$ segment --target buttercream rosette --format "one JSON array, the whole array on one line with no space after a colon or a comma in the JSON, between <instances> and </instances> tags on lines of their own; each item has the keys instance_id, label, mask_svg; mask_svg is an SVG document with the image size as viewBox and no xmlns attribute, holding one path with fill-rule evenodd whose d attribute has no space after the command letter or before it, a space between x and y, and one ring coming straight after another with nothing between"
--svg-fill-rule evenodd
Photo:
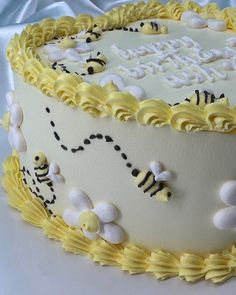
<instances>
[{"instance_id":1,"label":"buttercream rosette","mask_svg":"<svg viewBox=\"0 0 236 295\"><path fill-rule=\"evenodd\" d=\"M101 202L94 206L93 206L92 202L88 196L82 191L77 189L73 189L69 195L69 199L75 208L68 208L64 210L63 217L64 221L70 226L80 228L86 237L91 240L95 240L100 237L109 242L113 244L120 244L124 239L124 232L121 227L114 223L118 216L118 212L115 206L109 203L105 202Z\"/></svg>"}]
</instances>

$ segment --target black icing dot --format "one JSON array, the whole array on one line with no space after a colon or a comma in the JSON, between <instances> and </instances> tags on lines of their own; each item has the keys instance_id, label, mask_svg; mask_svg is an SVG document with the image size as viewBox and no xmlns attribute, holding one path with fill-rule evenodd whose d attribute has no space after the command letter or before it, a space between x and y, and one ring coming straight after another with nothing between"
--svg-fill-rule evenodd
<instances>
[{"instance_id":1,"label":"black icing dot","mask_svg":"<svg viewBox=\"0 0 236 295\"><path fill-rule=\"evenodd\" d=\"M131 173L133 175L131 176L137 177L139 173L139 170L137 169L133 169Z\"/></svg>"},{"instance_id":2,"label":"black icing dot","mask_svg":"<svg viewBox=\"0 0 236 295\"><path fill-rule=\"evenodd\" d=\"M106 143L107 142L113 142L113 139L109 136L105 136Z\"/></svg>"},{"instance_id":3,"label":"black icing dot","mask_svg":"<svg viewBox=\"0 0 236 295\"><path fill-rule=\"evenodd\" d=\"M63 150L67 151L68 149L66 146L62 144L61 147Z\"/></svg>"},{"instance_id":4,"label":"black icing dot","mask_svg":"<svg viewBox=\"0 0 236 295\"><path fill-rule=\"evenodd\" d=\"M47 113L50 113L50 110L47 106L46 109L45 109Z\"/></svg>"},{"instance_id":5,"label":"black icing dot","mask_svg":"<svg viewBox=\"0 0 236 295\"><path fill-rule=\"evenodd\" d=\"M120 146L116 145L115 144L114 148L116 151L120 151L121 150Z\"/></svg>"},{"instance_id":6,"label":"black icing dot","mask_svg":"<svg viewBox=\"0 0 236 295\"><path fill-rule=\"evenodd\" d=\"M58 134L56 133L58 132L54 132L54 135L57 141L60 141L60 138Z\"/></svg>"},{"instance_id":7,"label":"black icing dot","mask_svg":"<svg viewBox=\"0 0 236 295\"><path fill-rule=\"evenodd\" d=\"M91 139L95 139L96 137L94 134L90 135L89 139L90 138Z\"/></svg>"},{"instance_id":8,"label":"black icing dot","mask_svg":"<svg viewBox=\"0 0 236 295\"><path fill-rule=\"evenodd\" d=\"M85 146L86 145L91 143L89 139L85 139L84 142Z\"/></svg>"},{"instance_id":9,"label":"black icing dot","mask_svg":"<svg viewBox=\"0 0 236 295\"><path fill-rule=\"evenodd\" d=\"M74 153L76 152L76 149L73 148L72 150L71 148L71 152Z\"/></svg>"},{"instance_id":10,"label":"black icing dot","mask_svg":"<svg viewBox=\"0 0 236 295\"><path fill-rule=\"evenodd\" d=\"M104 138L103 137L103 135L101 134L97 134L97 138L100 139Z\"/></svg>"},{"instance_id":11,"label":"black icing dot","mask_svg":"<svg viewBox=\"0 0 236 295\"><path fill-rule=\"evenodd\" d=\"M125 161L127 158L126 154L122 153L121 156Z\"/></svg>"},{"instance_id":12,"label":"black icing dot","mask_svg":"<svg viewBox=\"0 0 236 295\"><path fill-rule=\"evenodd\" d=\"M50 121L51 126L54 127L55 127L55 123L52 121Z\"/></svg>"},{"instance_id":13,"label":"black icing dot","mask_svg":"<svg viewBox=\"0 0 236 295\"><path fill-rule=\"evenodd\" d=\"M35 159L37 162L39 160L39 156L36 156Z\"/></svg>"},{"instance_id":14,"label":"black icing dot","mask_svg":"<svg viewBox=\"0 0 236 295\"><path fill-rule=\"evenodd\" d=\"M127 163L126 165L129 169L130 167L131 169L132 165L131 163Z\"/></svg>"}]
</instances>

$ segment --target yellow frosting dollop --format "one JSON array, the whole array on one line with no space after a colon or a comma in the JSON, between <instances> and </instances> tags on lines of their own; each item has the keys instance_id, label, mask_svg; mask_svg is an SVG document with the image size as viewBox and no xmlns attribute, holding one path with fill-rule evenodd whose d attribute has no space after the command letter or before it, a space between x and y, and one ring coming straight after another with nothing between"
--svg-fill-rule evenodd
<instances>
[{"instance_id":1,"label":"yellow frosting dollop","mask_svg":"<svg viewBox=\"0 0 236 295\"><path fill-rule=\"evenodd\" d=\"M58 45L58 47L65 49L70 48L75 48L77 46L77 42L76 41L71 39L68 37L64 37Z\"/></svg>"},{"instance_id":2,"label":"yellow frosting dollop","mask_svg":"<svg viewBox=\"0 0 236 295\"><path fill-rule=\"evenodd\" d=\"M96 214L91 211L85 211L81 213L79 218L79 222L82 229L87 231L91 233L96 233L99 229L100 228L100 224L99 219Z\"/></svg>"}]
</instances>

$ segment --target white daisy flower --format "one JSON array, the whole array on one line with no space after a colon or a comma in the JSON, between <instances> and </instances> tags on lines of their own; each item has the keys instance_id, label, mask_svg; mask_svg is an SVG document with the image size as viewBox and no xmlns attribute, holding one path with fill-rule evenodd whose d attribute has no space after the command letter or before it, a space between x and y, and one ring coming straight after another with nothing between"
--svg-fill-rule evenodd
<instances>
[{"instance_id":1,"label":"white daisy flower","mask_svg":"<svg viewBox=\"0 0 236 295\"><path fill-rule=\"evenodd\" d=\"M112 204L105 202L100 202L94 207L89 197L83 192L77 189L71 191L69 197L75 208L71 209L65 209L63 216L64 221L70 226L76 227L81 229L86 237L91 240L96 240L99 236L105 240L113 244L117 244L121 243L124 239L124 232L121 227L114 223L113 221L117 219L118 215L117 209Z\"/></svg>"},{"instance_id":2,"label":"white daisy flower","mask_svg":"<svg viewBox=\"0 0 236 295\"><path fill-rule=\"evenodd\" d=\"M78 42L74 40L72 40L67 37L66 37L62 39L60 43L55 44L51 44L45 45L44 49L43 49L46 54L48 55L48 59L53 62L57 62L66 59L73 62L81 62L83 63L87 60L83 57L82 57L81 53L85 53L93 50L92 45L84 42Z\"/></svg>"},{"instance_id":3,"label":"white daisy flower","mask_svg":"<svg viewBox=\"0 0 236 295\"><path fill-rule=\"evenodd\" d=\"M11 147L15 149L19 152L25 152L27 148L25 139L21 130L20 127L23 121L23 112L21 107L19 103L14 100L14 92L11 91L6 94L7 107L7 111L3 116L2 120L1 121L2 125L8 132L8 140Z\"/></svg>"}]
</instances>

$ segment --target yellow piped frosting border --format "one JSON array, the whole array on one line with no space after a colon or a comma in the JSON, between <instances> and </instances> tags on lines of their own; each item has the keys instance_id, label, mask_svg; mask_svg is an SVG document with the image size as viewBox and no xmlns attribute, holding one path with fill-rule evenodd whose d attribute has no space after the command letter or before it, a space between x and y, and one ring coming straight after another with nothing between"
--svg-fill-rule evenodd
<instances>
[{"instance_id":1,"label":"yellow piped frosting border","mask_svg":"<svg viewBox=\"0 0 236 295\"><path fill-rule=\"evenodd\" d=\"M8 201L10 205L20 211L23 219L37 227L41 227L48 238L61 241L63 248L67 251L77 254L89 256L93 261L102 265L119 266L122 270L127 271L131 274L144 273L149 273L162 280L173 277L177 277L188 282L195 282L201 279L211 280L214 283L221 283L236 275L236 247L234 246L220 253L208 254L203 257L190 253L184 253L179 257L167 252L157 249L149 251L142 247L133 244L123 245L125 244L116 245L110 244L101 239L93 241L86 238L82 232L65 224L61 216L50 215L41 202L41 201L33 196L25 185L22 180L20 169L20 162L17 153L13 151L13 155L6 159L3 165L3 169L4 173L2 181L2 185L8 195Z\"/></svg>"},{"instance_id":2,"label":"yellow piped frosting border","mask_svg":"<svg viewBox=\"0 0 236 295\"><path fill-rule=\"evenodd\" d=\"M139 20L151 18L165 18L179 20L183 12L187 10L193 10L201 14L205 17L209 17L219 19L224 19L228 28L236 32L236 8L226 8L222 10L215 3L211 3L203 7L192 1L185 1L182 5L174 1L170 1L165 5L155 0L151 0L147 3L141 2L134 4L128 4L117 7L104 15L95 17L86 14L82 14L75 18L67 16L56 20L50 19L46 19L37 24L27 26L20 35L16 34L9 44L7 51L7 56L13 69L22 76L24 80L30 84L35 86L45 95L54 97L59 101L71 107L79 107L84 111L96 117L103 117L108 116L113 117L121 121L127 121L134 118L140 125L151 125L158 126L169 125L173 128L180 131L212 131L236 134L236 106L224 105L217 102L204 106L194 106L184 102L177 106L171 106L159 99L149 99L140 102L135 97L128 93L122 92L115 92L109 93L103 88L96 84L90 84L83 81L82 77L72 74L66 74L58 70L51 69L46 63L41 61L35 52L35 49L57 36L64 36L74 34L84 30L89 30L96 24L105 30L112 28L119 28L125 26L129 23Z\"/></svg>"}]
</instances>

